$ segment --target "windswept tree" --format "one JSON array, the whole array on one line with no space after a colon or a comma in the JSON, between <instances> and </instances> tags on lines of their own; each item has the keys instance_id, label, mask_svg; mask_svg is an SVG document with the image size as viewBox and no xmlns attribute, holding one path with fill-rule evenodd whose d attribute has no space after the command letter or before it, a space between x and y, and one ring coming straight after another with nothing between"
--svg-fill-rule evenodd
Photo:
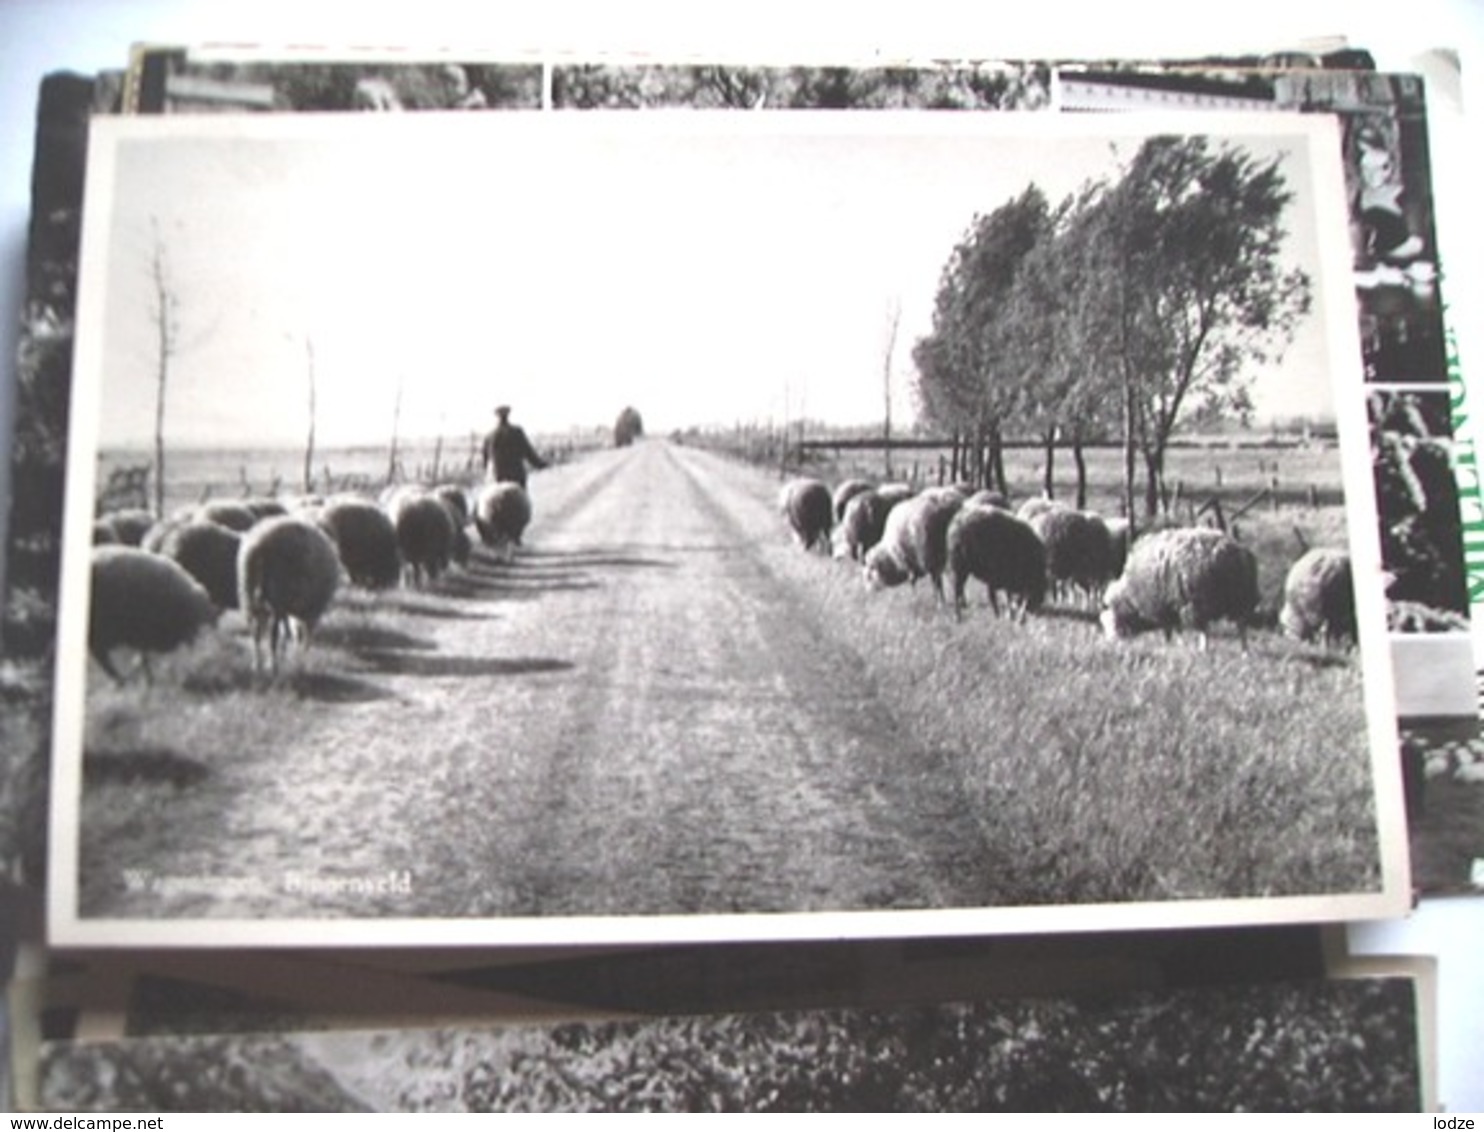
<instances>
[{"instance_id":1,"label":"windswept tree","mask_svg":"<svg viewBox=\"0 0 1484 1132\"><path fill-rule=\"evenodd\" d=\"M1111 331L1109 337L1124 388L1132 434L1145 466L1145 511L1153 515L1167 502L1164 462L1171 436L1192 415L1245 417L1251 411L1250 386L1256 369L1278 362L1310 307L1311 281L1302 270L1285 266L1286 213L1292 198L1278 157L1263 162L1238 145L1213 146L1203 137L1159 136L1146 141L1118 182L1097 201L1094 227L1105 253L1091 257L1104 307L1094 321Z\"/></svg>"},{"instance_id":2,"label":"windswept tree","mask_svg":"<svg viewBox=\"0 0 1484 1132\"><path fill-rule=\"evenodd\" d=\"M1014 321L1008 302L1023 261L1051 229L1046 196L1033 184L1020 195L989 214L976 217L962 241L953 250L941 276L935 306L932 333L918 341L912 353L918 369L918 399L925 418L939 428L973 431L975 450L987 453L984 469L978 469L985 484L1006 490L1001 451L1002 427L1019 400L1017 364L1014 355Z\"/></svg>"}]
</instances>

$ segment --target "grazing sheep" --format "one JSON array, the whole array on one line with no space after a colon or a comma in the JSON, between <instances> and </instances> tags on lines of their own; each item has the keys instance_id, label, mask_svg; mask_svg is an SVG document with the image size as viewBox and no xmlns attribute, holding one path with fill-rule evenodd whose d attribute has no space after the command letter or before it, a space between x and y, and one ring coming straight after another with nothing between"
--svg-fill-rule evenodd
<instances>
[{"instance_id":1,"label":"grazing sheep","mask_svg":"<svg viewBox=\"0 0 1484 1132\"><path fill-rule=\"evenodd\" d=\"M851 497L847 502L843 515L833 535L834 548L833 552L836 557L860 561L880 541L890 508L887 502L874 490L868 489Z\"/></svg>"},{"instance_id":2,"label":"grazing sheep","mask_svg":"<svg viewBox=\"0 0 1484 1132\"><path fill-rule=\"evenodd\" d=\"M943 603L942 578L947 556L946 540L948 526L961 506L961 498L953 491L928 491L898 504L889 511L880 542L866 555L862 574L866 583L872 590L914 581L923 576L930 577L939 602Z\"/></svg>"},{"instance_id":3,"label":"grazing sheep","mask_svg":"<svg viewBox=\"0 0 1484 1132\"><path fill-rule=\"evenodd\" d=\"M111 662L111 653L122 646L138 651L146 679L150 678L148 654L169 652L193 640L203 628L215 623L219 613L205 589L175 561L134 547L110 545L93 549L91 571L91 605L88 638L89 651L106 673L121 685L125 681Z\"/></svg>"},{"instance_id":4,"label":"grazing sheep","mask_svg":"<svg viewBox=\"0 0 1484 1132\"><path fill-rule=\"evenodd\" d=\"M219 610L238 608L239 594L237 571L241 534L215 523L198 521L171 525L159 540L157 552L175 561L203 586Z\"/></svg>"},{"instance_id":5,"label":"grazing sheep","mask_svg":"<svg viewBox=\"0 0 1484 1132\"><path fill-rule=\"evenodd\" d=\"M454 515L457 526L461 528L468 524L472 517L468 493L459 484L443 484L434 488L432 493L446 504Z\"/></svg>"},{"instance_id":6,"label":"grazing sheep","mask_svg":"<svg viewBox=\"0 0 1484 1132\"><path fill-rule=\"evenodd\" d=\"M114 534L116 543L133 547L139 547L145 535L155 523L155 517L150 511L140 508L128 508L106 513L100 516L100 520L109 524Z\"/></svg>"},{"instance_id":7,"label":"grazing sheep","mask_svg":"<svg viewBox=\"0 0 1484 1132\"><path fill-rule=\"evenodd\" d=\"M1054 510L1071 510L1065 503L1042 496L1026 499L1015 511L1017 517L1029 522L1041 515Z\"/></svg>"},{"instance_id":8,"label":"grazing sheep","mask_svg":"<svg viewBox=\"0 0 1484 1132\"><path fill-rule=\"evenodd\" d=\"M272 497L256 497L242 500L242 505L254 515L257 520L285 515L289 513L289 508L282 500Z\"/></svg>"},{"instance_id":9,"label":"grazing sheep","mask_svg":"<svg viewBox=\"0 0 1484 1132\"><path fill-rule=\"evenodd\" d=\"M1034 512L1029 518L1021 517L1031 525L1045 545L1048 579L1053 590L1065 594L1078 590L1095 603L1112 576L1111 564L1113 555L1109 533L1101 518L1093 513L1077 511L1063 505L1053 505Z\"/></svg>"},{"instance_id":10,"label":"grazing sheep","mask_svg":"<svg viewBox=\"0 0 1484 1132\"><path fill-rule=\"evenodd\" d=\"M1286 576L1284 587L1284 601L1279 617L1280 627L1290 636L1306 642L1320 637L1326 644L1353 643L1357 636L1356 616L1351 559L1345 550L1316 548L1308 551L1292 564Z\"/></svg>"},{"instance_id":11,"label":"grazing sheep","mask_svg":"<svg viewBox=\"0 0 1484 1132\"><path fill-rule=\"evenodd\" d=\"M507 481L485 484L477 494L474 507L474 522L481 541L508 561L513 555L515 547L521 545L522 534L533 516L530 499L524 488L516 483Z\"/></svg>"},{"instance_id":12,"label":"grazing sheep","mask_svg":"<svg viewBox=\"0 0 1484 1132\"><path fill-rule=\"evenodd\" d=\"M194 517L198 520L213 522L232 530L243 533L251 529L258 521L258 517L251 508L242 503L223 500L205 503L196 509Z\"/></svg>"},{"instance_id":13,"label":"grazing sheep","mask_svg":"<svg viewBox=\"0 0 1484 1132\"><path fill-rule=\"evenodd\" d=\"M970 493L965 500L965 506L990 506L1008 511L1008 499L999 492L987 489L982 489Z\"/></svg>"},{"instance_id":14,"label":"grazing sheep","mask_svg":"<svg viewBox=\"0 0 1484 1132\"><path fill-rule=\"evenodd\" d=\"M872 489L872 485L867 480L852 478L844 481L837 485L832 495L832 506L835 523L843 520L846 507L852 497Z\"/></svg>"},{"instance_id":15,"label":"grazing sheep","mask_svg":"<svg viewBox=\"0 0 1484 1132\"><path fill-rule=\"evenodd\" d=\"M334 498L316 513L315 520L332 538L347 576L354 585L373 590L389 588L398 584L402 569L397 531L391 518L380 508L368 500L352 496Z\"/></svg>"},{"instance_id":16,"label":"grazing sheep","mask_svg":"<svg viewBox=\"0 0 1484 1132\"><path fill-rule=\"evenodd\" d=\"M887 502L888 509L913 497L916 493L915 489L909 484L898 482L886 483L875 488L877 494Z\"/></svg>"},{"instance_id":17,"label":"grazing sheep","mask_svg":"<svg viewBox=\"0 0 1484 1132\"><path fill-rule=\"evenodd\" d=\"M965 588L970 576L985 583L989 602L996 616L1000 615L999 592L1006 595L1008 612L1022 620L1026 613L1038 611L1044 602L1047 583L1046 548L1032 526L998 507L965 505L956 513L947 530L947 562L953 580L955 612L961 619L965 605Z\"/></svg>"},{"instance_id":18,"label":"grazing sheep","mask_svg":"<svg viewBox=\"0 0 1484 1132\"><path fill-rule=\"evenodd\" d=\"M1177 528L1150 533L1133 544L1123 575L1105 590L1102 623L1109 638L1125 638L1145 628L1162 629L1168 641L1177 626L1197 630L1201 651L1209 648L1207 626L1222 619L1234 621L1245 649L1247 624L1258 602L1257 561L1252 552L1221 532L1203 528Z\"/></svg>"},{"instance_id":19,"label":"grazing sheep","mask_svg":"<svg viewBox=\"0 0 1484 1132\"><path fill-rule=\"evenodd\" d=\"M808 478L789 480L779 493L779 508L805 551L811 550L817 543L827 547L830 530L833 525L834 505L829 489L819 480Z\"/></svg>"},{"instance_id":20,"label":"grazing sheep","mask_svg":"<svg viewBox=\"0 0 1484 1132\"><path fill-rule=\"evenodd\" d=\"M416 587L437 579L448 567L453 556L457 525L447 505L431 493L401 501L395 516L395 527L397 542L409 581Z\"/></svg>"},{"instance_id":21,"label":"grazing sheep","mask_svg":"<svg viewBox=\"0 0 1484 1132\"><path fill-rule=\"evenodd\" d=\"M243 537L238 559L239 603L253 633L255 671L262 670L262 638L268 633L273 672L278 672L279 652L286 648L291 637L297 637L306 648L315 628L333 600L340 581L341 563L333 539L319 526L304 518L288 516L266 519Z\"/></svg>"}]
</instances>

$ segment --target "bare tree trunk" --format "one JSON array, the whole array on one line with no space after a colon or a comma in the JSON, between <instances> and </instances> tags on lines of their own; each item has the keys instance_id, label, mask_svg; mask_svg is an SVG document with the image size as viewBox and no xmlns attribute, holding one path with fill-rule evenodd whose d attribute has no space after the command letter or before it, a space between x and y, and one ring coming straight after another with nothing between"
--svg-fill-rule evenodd
<instances>
[{"instance_id":1,"label":"bare tree trunk","mask_svg":"<svg viewBox=\"0 0 1484 1132\"><path fill-rule=\"evenodd\" d=\"M894 301L891 309L889 334L884 353L882 374L883 378L884 426L883 436L884 440L884 478L889 481L893 478L891 447L892 424L891 405L891 388L890 384L891 366L901 315L900 301Z\"/></svg>"},{"instance_id":2,"label":"bare tree trunk","mask_svg":"<svg viewBox=\"0 0 1484 1132\"><path fill-rule=\"evenodd\" d=\"M1087 472L1085 452L1080 433L1074 433L1072 444L1072 453L1076 469L1076 506L1079 511L1087 508Z\"/></svg>"},{"instance_id":3,"label":"bare tree trunk","mask_svg":"<svg viewBox=\"0 0 1484 1132\"><path fill-rule=\"evenodd\" d=\"M392 484L395 480L398 461L398 446L400 415L403 388L401 379L399 378L394 404L394 409L389 454L389 460L386 481L388 485Z\"/></svg>"},{"instance_id":4,"label":"bare tree trunk","mask_svg":"<svg viewBox=\"0 0 1484 1132\"><path fill-rule=\"evenodd\" d=\"M316 399L316 382L314 350L312 340L306 339L308 394L308 427L303 468L303 490L306 495L313 491L313 479L312 468L315 452L317 408Z\"/></svg>"},{"instance_id":5,"label":"bare tree trunk","mask_svg":"<svg viewBox=\"0 0 1484 1132\"><path fill-rule=\"evenodd\" d=\"M1004 465L1003 444L1000 423L997 419L991 424L989 458L990 467L985 479L985 485L1004 495L1009 496Z\"/></svg>"},{"instance_id":6,"label":"bare tree trunk","mask_svg":"<svg viewBox=\"0 0 1484 1132\"><path fill-rule=\"evenodd\" d=\"M1125 374L1124 389L1124 478L1123 487L1125 516L1132 522L1136 516L1135 493L1136 460L1134 392L1131 382Z\"/></svg>"},{"instance_id":7,"label":"bare tree trunk","mask_svg":"<svg viewBox=\"0 0 1484 1132\"><path fill-rule=\"evenodd\" d=\"M175 312L178 300L171 292L164 247L157 219L151 217L154 240L151 271L154 294L154 313L157 335L157 381L154 438L154 505L157 516L163 516L165 507L166 462L164 432L165 413L170 363L177 349Z\"/></svg>"},{"instance_id":8,"label":"bare tree trunk","mask_svg":"<svg viewBox=\"0 0 1484 1132\"><path fill-rule=\"evenodd\" d=\"M1054 469L1056 428L1053 424L1043 434L1044 469L1043 474L1043 493L1045 498L1050 499L1054 498Z\"/></svg>"}]
</instances>

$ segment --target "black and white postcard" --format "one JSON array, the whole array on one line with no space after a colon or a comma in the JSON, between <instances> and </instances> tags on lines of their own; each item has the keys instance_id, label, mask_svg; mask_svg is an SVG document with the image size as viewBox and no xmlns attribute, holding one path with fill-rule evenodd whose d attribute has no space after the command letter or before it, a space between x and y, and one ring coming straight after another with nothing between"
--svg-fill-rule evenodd
<instances>
[{"instance_id":1,"label":"black and white postcard","mask_svg":"<svg viewBox=\"0 0 1484 1132\"><path fill-rule=\"evenodd\" d=\"M89 156L67 488L52 811L51 938L60 945L561 943L939 935L1374 918L1406 909L1408 876L1383 578L1338 140L1333 122L1304 116L1097 117L901 114L471 114L234 116L96 121Z\"/></svg>"}]
</instances>

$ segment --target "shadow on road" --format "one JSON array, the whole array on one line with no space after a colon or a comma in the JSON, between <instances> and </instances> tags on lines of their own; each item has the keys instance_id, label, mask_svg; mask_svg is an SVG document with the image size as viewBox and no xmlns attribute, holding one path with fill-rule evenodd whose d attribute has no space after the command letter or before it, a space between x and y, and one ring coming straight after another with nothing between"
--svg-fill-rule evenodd
<instances>
[{"instance_id":1,"label":"shadow on road","mask_svg":"<svg viewBox=\"0 0 1484 1132\"><path fill-rule=\"evenodd\" d=\"M132 751L103 753L84 751L83 773L86 784L95 786L109 784L138 785L166 784L179 789L197 784L209 775L209 769L204 763L163 748L144 748Z\"/></svg>"},{"instance_id":2,"label":"shadow on road","mask_svg":"<svg viewBox=\"0 0 1484 1132\"><path fill-rule=\"evenodd\" d=\"M316 645L325 645L344 648L356 652L380 649L432 650L437 647L436 642L413 636L400 631L371 625L326 625L317 631L314 639Z\"/></svg>"},{"instance_id":3,"label":"shadow on road","mask_svg":"<svg viewBox=\"0 0 1484 1132\"><path fill-rule=\"evenodd\" d=\"M393 698L393 692L363 680L326 673L307 673L299 672L289 677L289 681L295 693L302 698L327 703L362 703Z\"/></svg>"},{"instance_id":4,"label":"shadow on road","mask_svg":"<svg viewBox=\"0 0 1484 1132\"><path fill-rule=\"evenodd\" d=\"M566 569L589 568L648 568L675 569L676 563L666 560L635 553L633 546L596 546L567 550L547 548L533 548L521 551L510 565L516 569L527 568L543 569L550 564Z\"/></svg>"},{"instance_id":5,"label":"shadow on road","mask_svg":"<svg viewBox=\"0 0 1484 1132\"><path fill-rule=\"evenodd\" d=\"M418 601L411 594L386 601L382 607L389 611L409 616L441 620L494 620L498 615L486 611L455 607L439 601ZM481 587L466 580L461 576L446 576L437 582L436 598L470 598L480 596Z\"/></svg>"},{"instance_id":6,"label":"shadow on road","mask_svg":"<svg viewBox=\"0 0 1484 1132\"><path fill-rule=\"evenodd\" d=\"M526 657L432 656L394 651L370 651L361 657L379 672L391 675L406 675L436 677L475 677L508 676L572 670L574 663L554 658Z\"/></svg>"}]
</instances>

